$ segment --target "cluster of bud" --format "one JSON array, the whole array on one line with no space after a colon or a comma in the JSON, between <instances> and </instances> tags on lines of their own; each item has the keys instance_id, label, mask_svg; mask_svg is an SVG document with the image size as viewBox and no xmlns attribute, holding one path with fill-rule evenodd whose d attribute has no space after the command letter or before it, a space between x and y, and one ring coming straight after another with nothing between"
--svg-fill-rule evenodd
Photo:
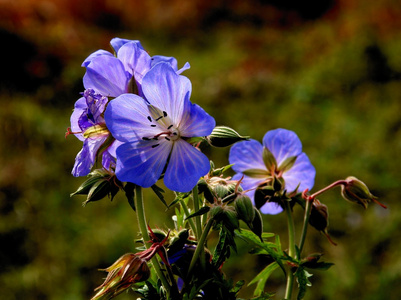
<instances>
[{"instance_id":1,"label":"cluster of bud","mask_svg":"<svg viewBox=\"0 0 401 300\"><path fill-rule=\"evenodd\" d=\"M98 201L108 196L112 201L114 197L122 187L122 183L119 181L114 173L104 169L97 169L93 171L87 176L89 177L86 181L82 183L80 187L73 193L69 196L80 195L86 195L87 199L83 203L84 207L88 202Z\"/></svg>"}]
</instances>

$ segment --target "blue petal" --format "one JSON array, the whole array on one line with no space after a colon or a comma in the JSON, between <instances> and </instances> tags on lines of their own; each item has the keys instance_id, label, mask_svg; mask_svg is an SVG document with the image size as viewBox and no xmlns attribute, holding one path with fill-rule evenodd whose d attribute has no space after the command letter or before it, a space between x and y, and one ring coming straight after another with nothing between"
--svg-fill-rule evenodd
<instances>
[{"instance_id":1,"label":"blue petal","mask_svg":"<svg viewBox=\"0 0 401 300\"><path fill-rule=\"evenodd\" d=\"M167 188L174 191L181 192L187 192L191 191L201 177L207 174L210 169L210 163L208 158L200 151L182 139L175 141L168 166L164 178L164 182Z\"/></svg>"},{"instance_id":2,"label":"blue petal","mask_svg":"<svg viewBox=\"0 0 401 300\"><path fill-rule=\"evenodd\" d=\"M180 132L181 136L186 137L200 137L210 135L216 125L215 119L205 112L199 105L191 103L190 101L186 101L186 106L180 124L178 125Z\"/></svg>"},{"instance_id":3,"label":"blue petal","mask_svg":"<svg viewBox=\"0 0 401 300\"><path fill-rule=\"evenodd\" d=\"M272 202L273 203L267 202L260 208L260 210L263 214L267 214L274 215L282 212L283 210L283 209L279 204Z\"/></svg>"},{"instance_id":4,"label":"blue petal","mask_svg":"<svg viewBox=\"0 0 401 300\"><path fill-rule=\"evenodd\" d=\"M190 69L190 65L187 61L184 66L180 69L176 71L177 74L181 74L183 72L188 69Z\"/></svg>"},{"instance_id":5,"label":"blue petal","mask_svg":"<svg viewBox=\"0 0 401 300\"><path fill-rule=\"evenodd\" d=\"M85 176L89 174L93 165L95 161L96 154L99 148L106 139L107 137L95 139L85 139L82 150L77 154L72 172L73 176L77 177L80 176Z\"/></svg>"},{"instance_id":6,"label":"blue petal","mask_svg":"<svg viewBox=\"0 0 401 300\"><path fill-rule=\"evenodd\" d=\"M147 100L156 107L166 112L174 124L180 124L181 119L184 111L186 101L189 101L191 90L191 83L188 78L180 75L177 75L173 68L167 63L159 63L152 68L143 78L142 87L143 92Z\"/></svg>"},{"instance_id":7,"label":"blue petal","mask_svg":"<svg viewBox=\"0 0 401 300\"><path fill-rule=\"evenodd\" d=\"M86 138L84 138L82 133L80 132L82 131L79 125L79 120L83 113L87 111L87 107L86 98L82 97L76 101L73 112L70 118L71 126L71 130L72 132L76 132L78 133L74 135L80 140L82 141Z\"/></svg>"},{"instance_id":8,"label":"blue petal","mask_svg":"<svg viewBox=\"0 0 401 300\"><path fill-rule=\"evenodd\" d=\"M110 42L110 43L113 48L116 54L117 52L118 54L119 49L124 45L128 43L133 43L137 45L142 49L143 49L142 45L141 45L140 41L136 40L123 39L119 38L113 38Z\"/></svg>"},{"instance_id":9,"label":"blue petal","mask_svg":"<svg viewBox=\"0 0 401 300\"><path fill-rule=\"evenodd\" d=\"M279 165L287 158L292 156L296 156L302 153L302 146L301 142L296 134L292 131L284 129L277 129L275 130L268 131L265 135L263 139L263 144L266 148L270 150Z\"/></svg>"},{"instance_id":10,"label":"blue petal","mask_svg":"<svg viewBox=\"0 0 401 300\"><path fill-rule=\"evenodd\" d=\"M113 55L109 52L105 50L98 50L88 56L84 61L81 66L83 67L87 67L92 60L96 57L104 55L113 57Z\"/></svg>"},{"instance_id":11,"label":"blue petal","mask_svg":"<svg viewBox=\"0 0 401 300\"><path fill-rule=\"evenodd\" d=\"M263 147L258 141L251 139L252 140L239 142L233 145L230 150L229 156L229 160L230 164L235 164L232 168L234 171L240 173L249 169L257 169L266 170L266 167L263 161L263 156L262 158L263 151Z\"/></svg>"},{"instance_id":12,"label":"blue petal","mask_svg":"<svg viewBox=\"0 0 401 300\"><path fill-rule=\"evenodd\" d=\"M167 63L173 68L176 73L178 69L177 64L178 66L177 61L174 57L170 57L158 55L156 55L152 57L151 67L153 67L157 64L163 62Z\"/></svg>"},{"instance_id":13,"label":"blue petal","mask_svg":"<svg viewBox=\"0 0 401 300\"><path fill-rule=\"evenodd\" d=\"M119 50L117 55L118 59L120 59L124 65L126 70L134 77L137 83L141 84L144 75L150 70L151 66L151 59L148 53L143 49L141 45L137 43L130 42L123 45Z\"/></svg>"},{"instance_id":14,"label":"blue petal","mask_svg":"<svg viewBox=\"0 0 401 300\"><path fill-rule=\"evenodd\" d=\"M285 188L288 193L293 191L297 188L298 184L300 184L298 189L299 193L307 189L311 190L313 186L316 172L314 167L305 153L301 153L303 154L299 155L295 163L292 168L283 174L283 176L285 183Z\"/></svg>"},{"instance_id":15,"label":"blue petal","mask_svg":"<svg viewBox=\"0 0 401 300\"><path fill-rule=\"evenodd\" d=\"M119 180L133 183L146 188L155 184L160 177L165 166L172 147L172 143L166 141L153 148L152 145L156 145L157 141L151 142L124 143L117 148L117 158L116 175Z\"/></svg>"},{"instance_id":16,"label":"blue petal","mask_svg":"<svg viewBox=\"0 0 401 300\"><path fill-rule=\"evenodd\" d=\"M113 137L122 142L133 142L141 140L144 137L149 137L154 136L161 131L157 124L150 122L148 118L149 114L148 105L144 99L134 94L124 94L109 102L105 112L105 118L106 124ZM156 125L156 127L152 127L151 125Z\"/></svg>"},{"instance_id":17,"label":"blue petal","mask_svg":"<svg viewBox=\"0 0 401 300\"><path fill-rule=\"evenodd\" d=\"M126 72L124 66L120 60L114 57L110 56L102 55L94 58L87 67L87 70L85 74L83 79L84 87L87 89L92 88L97 92L107 97L116 97L126 92L126 90L129 78L130 77L128 72Z\"/></svg>"}]
</instances>

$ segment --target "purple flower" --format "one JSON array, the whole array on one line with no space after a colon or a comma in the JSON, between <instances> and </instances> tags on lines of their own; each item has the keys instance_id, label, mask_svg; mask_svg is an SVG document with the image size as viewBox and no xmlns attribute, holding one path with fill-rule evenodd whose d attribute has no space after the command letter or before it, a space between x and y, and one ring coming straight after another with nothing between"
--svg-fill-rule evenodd
<instances>
[{"instance_id":1,"label":"purple flower","mask_svg":"<svg viewBox=\"0 0 401 300\"><path fill-rule=\"evenodd\" d=\"M255 202L255 190L262 185L270 183L274 177L283 179L285 185L283 189L290 193L297 190L302 191L313 187L315 175L315 169L306 154L302 152L302 144L298 137L294 132L284 129L275 129L267 132L263 139L263 146L256 140L243 141L235 144L230 150L229 159L230 164L233 164L233 170L238 173L232 178L238 180L244 175L241 185L244 190L248 190L247 195ZM275 214L279 213L283 210L279 204L267 202L260 208L263 214Z\"/></svg>"},{"instance_id":2,"label":"purple flower","mask_svg":"<svg viewBox=\"0 0 401 300\"><path fill-rule=\"evenodd\" d=\"M82 66L87 68L83 80L85 89L91 88L103 95L109 97L116 97L122 94L130 92L135 92L142 96L142 80L144 76L152 67L161 62L168 62L178 74L189 68L189 64L187 62L182 69L178 70L176 59L172 57L158 56L151 57L144 49L139 41L116 38L111 40L111 44L115 52L116 56L109 52L104 50L99 50L93 53L83 62Z\"/></svg>"},{"instance_id":3,"label":"purple flower","mask_svg":"<svg viewBox=\"0 0 401 300\"><path fill-rule=\"evenodd\" d=\"M71 117L71 130L66 134L74 134L79 140L83 141L83 149L77 154L72 172L73 176L85 176L89 174L93 165L95 164L97 155L101 146L105 144L110 148L102 153L102 165L106 170L110 170L115 164L115 160L110 151L112 151L112 146L107 144L107 140L111 138L110 132L107 129L103 115L108 99L100 94L95 93L92 89L89 89L84 92L82 97L75 103L75 107Z\"/></svg>"},{"instance_id":4,"label":"purple flower","mask_svg":"<svg viewBox=\"0 0 401 300\"><path fill-rule=\"evenodd\" d=\"M158 63L143 77L142 84L144 98L131 94L123 94L110 102L105 113L106 123L113 136L123 143L116 150L117 158L116 175L119 180L133 183L145 187L151 187L164 172L164 184L171 190L181 192L188 192L195 186L200 177L208 173L210 166L208 158L196 148L187 142L188 138L206 136L210 134L215 126L215 120L200 107L190 102L191 84L186 77L178 75L172 66L167 63Z\"/></svg>"}]
</instances>

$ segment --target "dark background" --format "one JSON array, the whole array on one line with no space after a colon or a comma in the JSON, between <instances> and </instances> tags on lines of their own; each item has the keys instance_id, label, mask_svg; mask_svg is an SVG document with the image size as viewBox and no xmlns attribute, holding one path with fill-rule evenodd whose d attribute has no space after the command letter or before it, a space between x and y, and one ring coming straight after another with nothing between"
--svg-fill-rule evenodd
<instances>
[{"instance_id":1,"label":"dark background","mask_svg":"<svg viewBox=\"0 0 401 300\"><path fill-rule=\"evenodd\" d=\"M339 246L331 246L324 236L310 229L305 253L322 252L325 260L336 263L328 272L316 271L310 279L313 285L304 299L398 299L401 294L400 209L401 89L401 6L397 0L364 1L360 0L250 1L156 1L0 0L0 30L1 52L0 90L0 294L2 299L89 299L106 274L96 270L108 266L124 253L134 251L137 231L135 215L121 194L112 203L107 199L82 207L83 198L69 196L85 178L73 178L70 172L81 143L72 136L63 138L74 103L83 90L82 77L85 71L80 65L89 54L100 48L110 50L109 42L112 37L139 39L149 53L177 57L180 66L189 61L192 69L184 72L193 83L192 101L198 103L215 118L218 124L232 127L242 134L261 140L266 131L280 127L294 130L302 141L306 152L318 171L314 191L351 174L363 180L389 209L373 205L366 210L341 200L338 190L331 191L320 198L330 209L330 234ZM223 269L229 277L250 281L266 261L247 254L247 248L239 242L239 251ZM172 226L171 215L150 192L145 191L150 226L165 228ZM285 215L265 216L265 230L278 233L285 249L287 243ZM278 292L277 299L281 298L286 278L277 270L265 290ZM206 149L208 154L218 167L228 163L228 149ZM243 289L240 297L251 298L252 286ZM295 209L296 222L301 223L302 211ZM135 299L134 295L122 294L119 299Z\"/></svg>"}]
</instances>

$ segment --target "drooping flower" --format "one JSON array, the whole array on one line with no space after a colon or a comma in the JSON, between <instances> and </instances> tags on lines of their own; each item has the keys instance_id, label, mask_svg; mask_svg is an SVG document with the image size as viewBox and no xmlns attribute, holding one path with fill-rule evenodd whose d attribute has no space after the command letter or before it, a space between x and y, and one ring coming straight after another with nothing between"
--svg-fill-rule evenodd
<instances>
[{"instance_id":1,"label":"drooping flower","mask_svg":"<svg viewBox=\"0 0 401 300\"><path fill-rule=\"evenodd\" d=\"M263 139L263 145L255 140L244 141L234 144L230 151L229 158L230 164L234 164L233 169L237 173L232 179L240 180L243 177L241 184L244 190L248 190L247 195L252 199L255 205L255 192L257 188L267 184L268 185L276 179L283 181L285 185L281 188L288 193L296 191L302 191L313 187L315 175L315 169L306 154L302 152L302 144L298 137L294 132L284 129L275 129L267 132ZM269 214L275 214L280 213L283 209L279 204L272 202L267 202L260 208L262 213Z\"/></svg>"},{"instance_id":2,"label":"drooping flower","mask_svg":"<svg viewBox=\"0 0 401 300\"><path fill-rule=\"evenodd\" d=\"M115 159L110 152L115 145L111 139L111 135L106 126L103 115L108 99L100 94L96 93L93 89L89 89L84 92L82 97L75 103L75 107L70 119L71 123L71 127L67 133L68 134L74 134L79 140L83 141L83 149L77 154L72 172L73 176L85 176L89 174L96 161L98 153L102 155L102 165L106 170L110 170L115 164ZM99 151L103 145L105 147L103 151Z\"/></svg>"},{"instance_id":3,"label":"drooping flower","mask_svg":"<svg viewBox=\"0 0 401 300\"><path fill-rule=\"evenodd\" d=\"M210 165L208 158L196 148L187 142L187 138L208 136L215 126L215 120L199 106L190 102L191 84L187 78L177 74L173 67L167 63L158 63L145 75L142 81L143 98L133 94L123 94L110 102L105 113L106 123L113 136L123 143L116 150L117 158L116 175L119 180L133 183L145 187L151 187L164 172L164 183L171 190L181 192L188 192L196 185L197 181L209 171Z\"/></svg>"},{"instance_id":4,"label":"drooping flower","mask_svg":"<svg viewBox=\"0 0 401 300\"><path fill-rule=\"evenodd\" d=\"M125 93L134 93L142 96L142 80L144 76L152 67L161 62L165 62L171 65L174 70L179 74L190 67L187 62L182 69L178 70L176 59L172 57L158 56L151 57L144 49L139 41L115 38L111 40L111 45L114 49L115 55L105 50L99 50L93 53L85 59L82 66L87 68L83 80L85 89L93 89L97 92L107 97L116 97Z\"/></svg>"}]
</instances>

